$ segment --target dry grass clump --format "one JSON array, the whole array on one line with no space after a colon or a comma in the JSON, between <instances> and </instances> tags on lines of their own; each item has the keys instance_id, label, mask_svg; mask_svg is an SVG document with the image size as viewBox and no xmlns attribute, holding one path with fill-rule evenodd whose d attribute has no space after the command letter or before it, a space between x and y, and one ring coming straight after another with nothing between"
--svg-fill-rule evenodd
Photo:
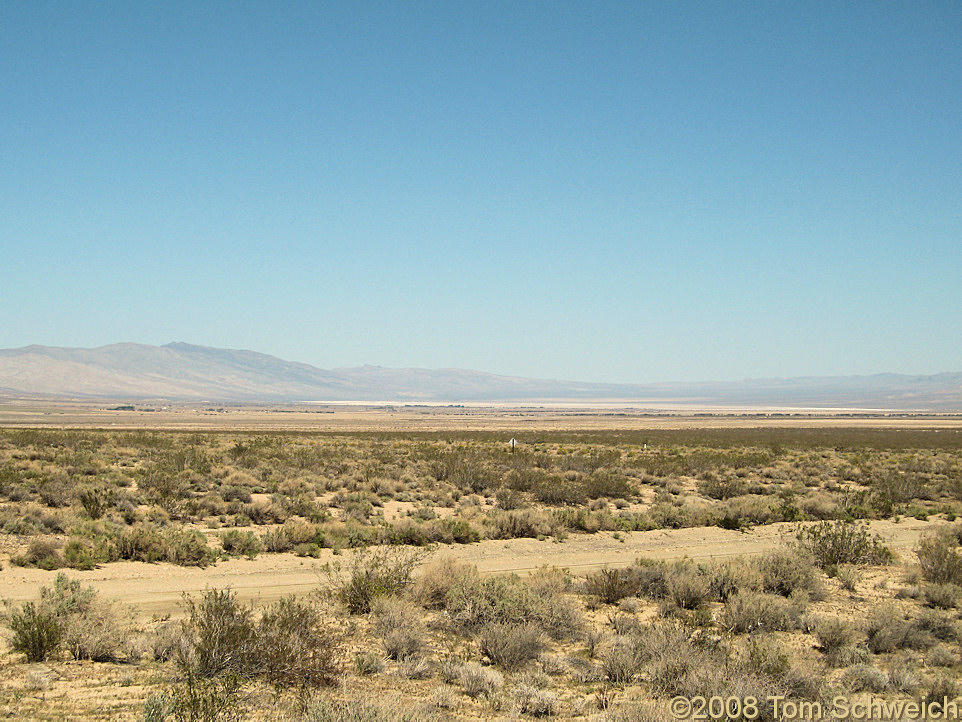
<instances>
[{"instance_id":1,"label":"dry grass clump","mask_svg":"<svg viewBox=\"0 0 962 722\"><path fill-rule=\"evenodd\" d=\"M916 551L924 578L928 581L937 584L950 584L962 586L962 553L960 553L958 532L954 529L942 529L921 539Z\"/></svg>"},{"instance_id":2,"label":"dry grass clump","mask_svg":"<svg viewBox=\"0 0 962 722\"><path fill-rule=\"evenodd\" d=\"M504 677L494 669L486 668L475 662L468 662L461 666L457 674L457 679L466 694L470 697L475 698L480 697L493 698L498 691L504 686Z\"/></svg>"},{"instance_id":3,"label":"dry grass clump","mask_svg":"<svg viewBox=\"0 0 962 722\"><path fill-rule=\"evenodd\" d=\"M560 572L553 570L540 570L524 580L514 574L483 579L475 573L462 576L448 590L445 609L455 627L466 633L472 633L489 624L532 625L554 639L570 639L576 637L584 625L583 615L577 605L564 592L568 585L567 578Z\"/></svg>"},{"instance_id":4,"label":"dry grass clump","mask_svg":"<svg viewBox=\"0 0 962 722\"><path fill-rule=\"evenodd\" d=\"M853 657L853 651L857 642L861 639L862 635L858 627L846 620L836 617L824 617L817 620L815 624L814 633L820 648L829 664L836 666Z\"/></svg>"},{"instance_id":5,"label":"dry grass clump","mask_svg":"<svg viewBox=\"0 0 962 722\"><path fill-rule=\"evenodd\" d=\"M398 700L374 700L362 697L355 697L346 699L314 699L289 719L301 722L430 722L438 717L435 713L423 707L412 708Z\"/></svg>"},{"instance_id":6,"label":"dry grass clump","mask_svg":"<svg viewBox=\"0 0 962 722\"><path fill-rule=\"evenodd\" d=\"M764 591L786 597L798 592L804 592L809 598L817 600L824 598L825 591L811 554L799 549L783 548L761 555L751 563L761 576L761 587Z\"/></svg>"},{"instance_id":7,"label":"dry grass clump","mask_svg":"<svg viewBox=\"0 0 962 722\"><path fill-rule=\"evenodd\" d=\"M748 590L739 592L727 600L718 621L721 627L736 634L740 634L756 632L791 631L799 627L801 616L804 612L807 601L804 595L797 595L789 600L781 596Z\"/></svg>"},{"instance_id":8,"label":"dry grass clump","mask_svg":"<svg viewBox=\"0 0 962 722\"><path fill-rule=\"evenodd\" d=\"M386 655L391 659L403 660L420 653L425 643L425 628L418 607L410 601L391 597L378 597L371 603L371 615L376 634L381 640Z\"/></svg>"},{"instance_id":9,"label":"dry grass clump","mask_svg":"<svg viewBox=\"0 0 962 722\"><path fill-rule=\"evenodd\" d=\"M529 623L501 623L493 622L481 628L479 638L481 652L495 664L505 670L512 671L519 669L532 660L536 659L544 647L543 633L540 628Z\"/></svg>"}]
</instances>

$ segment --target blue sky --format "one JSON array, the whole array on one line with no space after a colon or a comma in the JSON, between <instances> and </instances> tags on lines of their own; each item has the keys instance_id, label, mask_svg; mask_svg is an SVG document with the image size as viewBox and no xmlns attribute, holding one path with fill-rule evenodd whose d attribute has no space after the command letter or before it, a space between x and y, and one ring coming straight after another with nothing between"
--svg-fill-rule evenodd
<instances>
[{"instance_id":1,"label":"blue sky","mask_svg":"<svg viewBox=\"0 0 962 722\"><path fill-rule=\"evenodd\" d=\"M184 342L261 351L327 368L362 364L474 368L503 374L599 381L732 380L744 377L962 371L962 3L946 2L107 2L5 0L0 15L0 346Z\"/></svg>"}]
</instances>

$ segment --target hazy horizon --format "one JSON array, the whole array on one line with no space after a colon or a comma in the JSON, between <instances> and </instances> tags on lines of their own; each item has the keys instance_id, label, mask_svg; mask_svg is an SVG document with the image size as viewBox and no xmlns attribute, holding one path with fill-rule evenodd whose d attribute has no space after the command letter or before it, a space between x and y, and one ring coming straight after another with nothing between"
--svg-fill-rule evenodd
<instances>
[{"instance_id":1,"label":"hazy horizon","mask_svg":"<svg viewBox=\"0 0 962 722\"><path fill-rule=\"evenodd\" d=\"M162 345L174 339L215 348L248 349L330 370L370 364L391 368L459 368L524 378L639 384L899 373L925 375L958 371L962 352L962 304L957 301L962 254L962 5L950 1L856 5L744 3L346 3L300 4L202 2L74 4L13 0L0 4L0 67L4 71L0 141L1 348L38 345L91 348L123 341Z\"/></svg>"}]
</instances>

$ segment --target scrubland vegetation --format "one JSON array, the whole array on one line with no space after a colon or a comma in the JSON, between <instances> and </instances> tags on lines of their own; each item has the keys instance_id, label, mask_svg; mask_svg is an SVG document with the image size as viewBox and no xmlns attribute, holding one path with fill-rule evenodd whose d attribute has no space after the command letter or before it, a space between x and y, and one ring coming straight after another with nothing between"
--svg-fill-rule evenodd
<instances>
[{"instance_id":1,"label":"scrubland vegetation","mask_svg":"<svg viewBox=\"0 0 962 722\"><path fill-rule=\"evenodd\" d=\"M118 560L162 562L204 567L228 555L253 557L262 553L289 552L308 557L325 547L337 550L383 544L419 546L470 543L480 539L563 538L567 535L703 526L742 528L776 522L941 515L954 516L962 503L962 439L955 431L841 430L718 430L710 431L535 434L511 454L501 434L261 434L0 430L0 526L16 566L86 569Z\"/></svg>"},{"instance_id":2,"label":"scrubland vegetation","mask_svg":"<svg viewBox=\"0 0 962 722\"><path fill-rule=\"evenodd\" d=\"M8 650L2 660L0 710L19 717L169 720L434 720L535 718L658 721L670 719L666 704L673 696L774 697L825 703L838 694L939 700L962 693L962 526L955 521L962 498L962 439L953 432L767 430L589 434L545 432L510 454L501 434L181 434L166 432L0 431L0 527L11 564L58 570L35 600L6 604L3 621ZM473 566L444 558L445 545L518 537L542 538L698 526L740 529L776 522L794 523L781 548L749 557L704 562L639 559L629 567L604 569L579 577L549 567L526 576L484 576ZM314 593L252 606L228 589L211 589L183 600L180 619L143 619L71 578L69 569L87 569L121 559L203 566L227 557L295 553L310 561L328 548ZM932 528L908 557L899 558L865 522L903 515L932 520ZM102 683L101 698L50 694L77 669ZM758 719L775 720L771 706L762 703Z\"/></svg>"}]
</instances>

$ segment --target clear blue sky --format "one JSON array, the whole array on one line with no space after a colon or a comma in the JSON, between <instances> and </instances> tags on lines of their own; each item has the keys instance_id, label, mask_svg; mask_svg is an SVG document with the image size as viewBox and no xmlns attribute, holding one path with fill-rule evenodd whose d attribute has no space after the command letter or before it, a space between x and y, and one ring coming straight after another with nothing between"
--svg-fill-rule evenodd
<instances>
[{"instance_id":1,"label":"clear blue sky","mask_svg":"<svg viewBox=\"0 0 962 722\"><path fill-rule=\"evenodd\" d=\"M472 368L505 374L601 381L729 380L747 377L962 370L962 5L956 2L400 2L105 2L4 0L0 10L0 346L184 342L261 351L327 368L364 364Z\"/></svg>"}]
</instances>

